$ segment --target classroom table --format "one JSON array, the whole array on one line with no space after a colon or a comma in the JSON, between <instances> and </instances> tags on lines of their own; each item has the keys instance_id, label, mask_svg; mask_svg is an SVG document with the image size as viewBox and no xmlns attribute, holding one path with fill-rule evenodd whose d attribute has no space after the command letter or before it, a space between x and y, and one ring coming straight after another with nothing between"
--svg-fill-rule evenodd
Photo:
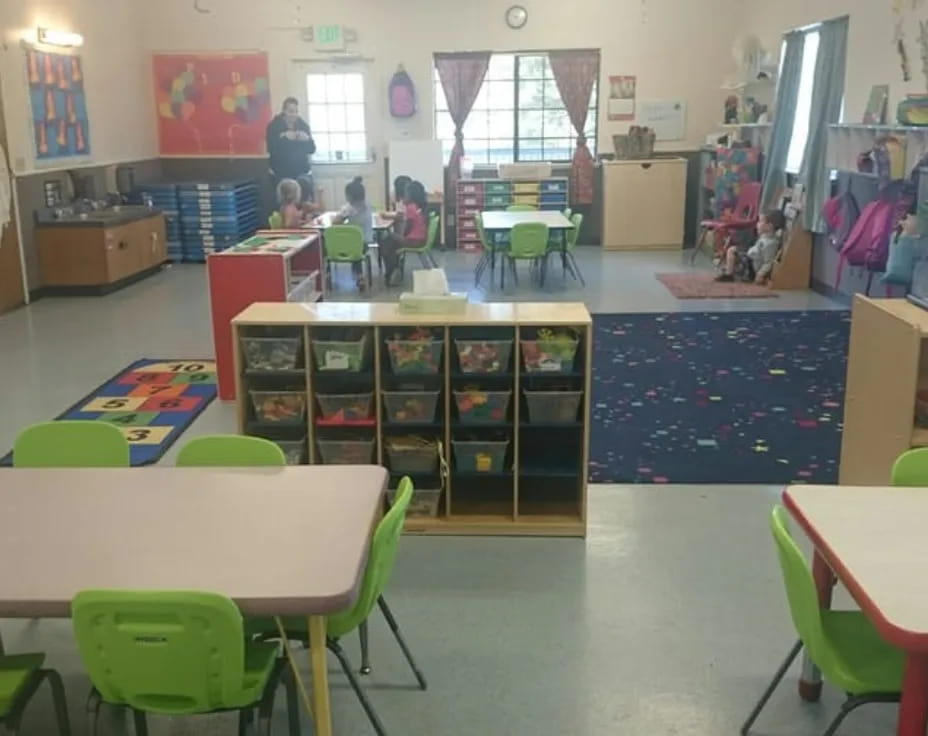
<instances>
[{"instance_id":1,"label":"classroom table","mask_svg":"<svg viewBox=\"0 0 928 736\"><path fill-rule=\"evenodd\" d=\"M573 229L573 224L562 212L555 210L541 210L521 211L493 210L481 212L481 219L484 231L488 233L504 232L509 233L515 225L527 223L542 223L548 226L550 231L560 232L562 236L559 240L560 244L563 274L566 280L567 262L566 232ZM491 244L490 253L484 255L490 258L495 269L496 248ZM501 288L505 287L505 267L501 267ZM544 268L541 275L541 286L544 286Z\"/></svg>"},{"instance_id":2,"label":"classroom table","mask_svg":"<svg viewBox=\"0 0 928 736\"><path fill-rule=\"evenodd\" d=\"M783 493L784 504L812 542L820 559L845 586L883 639L907 653L897 736L925 736L928 725L928 579L925 575L925 561L928 557L928 536L925 532L925 520L928 516L928 488L823 486L792 486ZM833 580L830 574L821 574L821 566L815 577L821 602L828 604Z\"/></svg>"},{"instance_id":3,"label":"classroom table","mask_svg":"<svg viewBox=\"0 0 928 736\"><path fill-rule=\"evenodd\" d=\"M371 466L294 466L281 468L211 469L160 467L141 469L10 469L3 471L0 487L3 511L3 532L0 539L0 618L69 617L72 598L81 590L97 588L212 591L231 597L246 617L308 616L315 733L321 736L332 735L326 663L326 615L348 609L356 600L364 571L371 532L380 515L387 475L383 468Z\"/></svg>"},{"instance_id":4,"label":"classroom table","mask_svg":"<svg viewBox=\"0 0 928 736\"><path fill-rule=\"evenodd\" d=\"M367 244L368 248L376 250L376 257L379 273L383 273L383 261L380 249L380 241L383 236L392 229L394 223L393 219L382 217L379 212L373 212L371 213L374 242ZM314 226L323 231L335 224L334 220L339 216L339 212L333 211L328 211L318 216L314 221Z\"/></svg>"}]
</instances>

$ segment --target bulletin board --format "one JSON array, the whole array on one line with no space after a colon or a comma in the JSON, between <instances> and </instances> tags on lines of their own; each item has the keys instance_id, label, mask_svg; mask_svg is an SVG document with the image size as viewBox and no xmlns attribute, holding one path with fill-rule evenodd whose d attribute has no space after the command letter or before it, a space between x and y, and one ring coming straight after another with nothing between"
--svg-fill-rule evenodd
<instances>
[{"instance_id":1,"label":"bulletin board","mask_svg":"<svg viewBox=\"0 0 928 736\"><path fill-rule=\"evenodd\" d=\"M90 133L84 84L82 58L77 54L47 52L28 46L25 48L27 79L29 90L36 162L52 161L60 159L87 156L91 154Z\"/></svg>"},{"instance_id":2,"label":"bulletin board","mask_svg":"<svg viewBox=\"0 0 928 736\"><path fill-rule=\"evenodd\" d=\"M272 117L270 102L268 57L264 52L214 54L153 54L153 70L160 154L166 156L261 156L265 154L265 130Z\"/></svg>"},{"instance_id":3,"label":"bulletin board","mask_svg":"<svg viewBox=\"0 0 928 736\"><path fill-rule=\"evenodd\" d=\"M638 125L649 127L655 131L656 140L663 141L683 140L686 136L686 101L681 99L668 99L664 100L640 100L637 116Z\"/></svg>"}]
</instances>

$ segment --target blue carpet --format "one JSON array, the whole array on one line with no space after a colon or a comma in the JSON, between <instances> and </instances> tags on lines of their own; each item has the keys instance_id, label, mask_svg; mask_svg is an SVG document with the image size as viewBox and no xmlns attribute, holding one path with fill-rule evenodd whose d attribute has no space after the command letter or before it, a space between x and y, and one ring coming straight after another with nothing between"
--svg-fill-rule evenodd
<instances>
[{"instance_id":1,"label":"blue carpet","mask_svg":"<svg viewBox=\"0 0 928 736\"><path fill-rule=\"evenodd\" d=\"M622 314L594 315L593 395L590 476L592 482L657 483L837 483L850 313L845 311Z\"/></svg>"}]
</instances>

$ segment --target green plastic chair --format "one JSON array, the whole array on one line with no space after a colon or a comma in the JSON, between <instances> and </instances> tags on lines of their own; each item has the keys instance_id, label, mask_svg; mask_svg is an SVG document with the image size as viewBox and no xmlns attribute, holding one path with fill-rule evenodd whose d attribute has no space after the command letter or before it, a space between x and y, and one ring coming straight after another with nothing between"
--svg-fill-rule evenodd
<instances>
[{"instance_id":1,"label":"green plastic chair","mask_svg":"<svg viewBox=\"0 0 928 736\"><path fill-rule=\"evenodd\" d=\"M507 254L508 262L512 270L514 281L518 287L518 274L515 262L522 260L530 261L534 265L542 264L547 255L549 232L548 226L543 223L530 223L517 223L511 230L509 247Z\"/></svg>"},{"instance_id":2,"label":"green plastic chair","mask_svg":"<svg viewBox=\"0 0 928 736\"><path fill-rule=\"evenodd\" d=\"M375 604L379 607L417 679L420 689L427 690L427 681L417 665L383 596L383 592L391 576L407 510L413 494L413 483L408 477L404 477L399 484L393 505L379 523L374 533L359 595L352 609L327 617L327 647L337 658L372 725L379 736L386 736L386 730L360 684L340 643L341 638L358 629L361 639L362 661L361 674L367 674L371 671L367 657L367 620ZM288 640L298 641L308 646L309 641L306 619L285 617L283 623ZM274 621L256 620L247 624L248 631L265 638L279 638L279 633Z\"/></svg>"},{"instance_id":3,"label":"green plastic chair","mask_svg":"<svg viewBox=\"0 0 928 736\"><path fill-rule=\"evenodd\" d=\"M565 218L570 219L572 218L573 211L570 207L566 207L562 212Z\"/></svg>"},{"instance_id":4,"label":"green plastic chair","mask_svg":"<svg viewBox=\"0 0 928 736\"><path fill-rule=\"evenodd\" d=\"M61 736L70 736L71 732L63 683L59 674L56 670L42 668L46 655L38 653L7 655L0 654L0 732L13 735L19 732L22 716L26 707L41 684L47 679L50 686L56 717L58 732Z\"/></svg>"},{"instance_id":5,"label":"green plastic chair","mask_svg":"<svg viewBox=\"0 0 928 736\"><path fill-rule=\"evenodd\" d=\"M525 204L512 204L506 207L506 212L518 212L537 211L538 207L533 205Z\"/></svg>"},{"instance_id":6,"label":"green plastic chair","mask_svg":"<svg viewBox=\"0 0 928 736\"><path fill-rule=\"evenodd\" d=\"M326 276L328 287L332 288L332 264L347 263L351 264L362 263L366 266L367 280L367 289L371 288L372 282L371 263L367 254L362 231L359 227L351 225L333 225L323 230L324 243Z\"/></svg>"},{"instance_id":7,"label":"green plastic chair","mask_svg":"<svg viewBox=\"0 0 928 736\"><path fill-rule=\"evenodd\" d=\"M564 251L566 267L573 277L580 281L581 285L585 287L585 281L576 262L575 257L573 252L577 244L584 217L582 213L577 213L570 216L568 216L573 226L570 230L565 231L565 249ZM548 255L559 255L561 251L559 244L548 249Z\"/></svg>"},{"instance_id":8,"label":"green plastic chair","mask_svg":"<svg viewBox=\"0 0 928 736\"><path fill-rule=\"evenodd\" d=\"M894 463L891 473L891 485L896 486L902 486L921 487L928 486L928 448L915 448L902 453Z\"/></svg>"},{"instance_id":9,"label":"green plastic chair","mask_svg":"<svg viewBox=\"0 0 928 736\"><path fill-rule=\"evenodd\" d=\"M397 249L397 255L399 259L398 267L402 278L405 278L405 260L407 255L417 255L423 268L427 269L432 268L437 268L438 264L434 256L433 249L437 241L440 220L437 214L431 213L429 218L426 242L423 246L415 247L405 247Z\"/></svg>"},{"instance_id":10,"label":"green plastic chair","mask_svg":"<svg viewBox=\"0 0 928 736\"><path fill-rule=\"evenodd\" d=\"M41 422L29 427L21 432L15 441L13 451L13 466L19 468L69 468L130 467L130 446L120 430L114 425L100 421L65 421Z\"/></svg>"},{"instance_id":11,"label":"green plastic chair","mask_svg":"<svg viewBox=\"0 0 928 736\"><path fill-rule=\"evenodd\" d=\"M788 514L782 506L776 506L771 513L770 523L784 580L791 616L799 638L741 729L742 736L747 733L798 653L805 646L808 656L821 672L824 679L847 694L847 699L822 736L832 736L849 713L864 704L875 702L898 702L903 678L904 653L885 642L862 612L820 609L815 584L808 564L788 529Z\"/></svg>"},{"instance_id":12,"label":"green plastic chair","mask_svg":"<svg viewBox=\"0 0 928 736\"><path fill-rule=\"evenodd\" d=\"M284 228L284 223L282 214L278 211L274 211L271 215L268 216L268 225L269 229L274 230L279 230Z\"/></svg>"},{"instance_id":13,"label":"green plastic chair","mask_svg":"<svg viewBox=\"0 0 928 736\"><path fill-rule=\"evenodd\" d=\"M137 736L148 736L146 713L166 715L193 715L238 709L240 734L251 725L255 708L259 709L260 733L269 733L274 696L282 678L286 684L290 733L299 735L299 718L293 677L284 674L284 660L278 656L278 647L275 643L246 641L241 614L231 599L215 593L186 591L147 591L93 590L79 592L72 601L72 621L78 649L93 686L88 709L94 734L100 705L127 706L133 711Z\"/></svg>"},{"instance_id":14,"label":"green plastic chair","mask_svg":"<svg viewBox=\"0 0 928 736\"><path fill-rule=\"evenodd\" d=\"M176 463L180 467L273 467L286 465L286 456L282 449L272 441L262 438L238 435L214 435L196 438L185 444L179 452Z\"/></svg>"}]
</instances>

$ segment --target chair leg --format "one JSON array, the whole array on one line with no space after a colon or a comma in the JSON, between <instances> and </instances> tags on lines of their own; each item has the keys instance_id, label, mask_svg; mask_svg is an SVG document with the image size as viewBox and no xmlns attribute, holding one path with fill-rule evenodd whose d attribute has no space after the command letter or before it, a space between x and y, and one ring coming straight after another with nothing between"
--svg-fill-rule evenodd
<instances>
[{"instance_id":1,"label":"chair leg","mask_svg":"<svg viewBox=\"0 0 928 736\"><path fill-rule=\"evenodd\" d=\"M568 260L572 270L583 287L585 287L585 281L579 268L573 253L568 252Z\"/></svg>"},{"instance_id":2,"label":"chair leg","mask_svg":"<svg viewBox=\"0 0 928 736\"><path fill-rule=\"evenodd\" d=\"M371 673L369 658L368 623L366 618L359 626L358 630L360 643L361 659L361 666L359 669L359 674L368 675Z\"/></svg>"},{"instance_id":3,"label":"chair leg","mask_svg":"<svg viewBox=\"0 0 928 736\"><path fill-rule=\"evenodd\" d=\"M335 654L352 688L357 696L375 731L380 736L386 736L387 733L383 725L358 680L344 651L336 640L330 639L327 643L328 648Z\"/></svg>"},{"instance_id":4,"label":"chair leg","mask_svg":"<svg viewBox=\"0 0 928 736\"><path fill-rule=\"evenodd\" d=\"M59 673L54 670L42 670L42 672L49 682L55 711L58 730L60 736L70 736L71 732L68 714L66 697L63 682Z\"/></svg>"},{"instance_id":5,"label":"chair leg","mask_svg":"<svg viewBox=\"0 0 928 736\"><path fill-rule=\"evenodd\" d=\"M424 269L428 269L432 267L427 254L423 252L419 252L418 255L421 264Z\"/></svg>"},{"instance_id":6,"label":"chair leg","mask_svg":"<svg viewBox=\"0 0 928 736\"><path fill-rule=\"evenodd\" d=\"M262 697L258 705L258 726L257 733L261 736L271 736L271 729L274 704L276 693L281 681L281 677L285 664L283 659L279 659L275 665L274 669L266 684Z\"/></svg>"},{"instance_id":7,"label":"chair leg","mask_svg":"<svg viewBox=\"0 0 928 736\"><path fill-rule=\"evenodd\" d=\"M369 295L373 292L373 285L372 270L371 259L369 255L365 257L367 277L367 289Z\"/></svg>"},{"instance_id":8,"label":"chair leg","mask_svg":"<svg viewBox=\"0 0 928 736\"><path fill-rule=\"evenodd\" d=\"M480 280L487 267L489 260L487 254L483 253L474 271L474 287L479 286Z\"/></svg>"},{"instance_id":9,"label":"chair leg","mask_svg":"<svg viewBox=\"0 0 928 736\"><path fill-rule=\"evenodd\" d=\"M426 691L427 687L427 682L423 674L418 667L402 635L399 627L384 597L382 595L378 597L377 603L380 609L410 666L414 673L421 689Z\"/></svg>"},{"instance_id":10,"label":"chair leg","mask_svg":"<svg viewBox=\"0 0 928 736\"><path fill-rule=\"evenodd\" d=\"M793 662L798 655L802 648L802 641L798 639L791 649L786 658L777 670L772 680L762 695L740 730L741 736L746 736L755 721Z\"/></svg>"},{"instance_id":11,"label":"chair leg","mask_svg":"<svg viewBox=\"0 0 928 736\"><path fill-rule=\"evenodd\" d=\"M300 715L297 688L296 683L291 669L288 665L284 670L282 677L285 688L289 732L290 736L301 736Z\"/></svg>"},{"instance_id":12,"label":"chair leg","mask_svg":"<svg viewBox=\"0 0 928 736\"><path fill-rule=\"evenodd\" d=\"M514 286L518 288L519 284L518 274L517 267L515 259L509 258L509 264L511 269Z\"/></svg>"},{"instance_id":13,"label":"chair leg","mask_svg":"<svg viewBox=\"0 0 928 736\"><path fill-rule=\"evenodd\" d=\"M136 736L148 736L148 728L146 714L142 711L133 708L133 716Z\"/></svg>"},{"instance_id":14,"label":"chair leg","mask_svg":"<svg viewBox=\"0 0 928 736\"><path fill-rule=\"evenodd\" d=\"M250 736L254 718L254 712L252 707L239 709L238 728L238 736Z\"/></svg>"},{"instance_id":15,"label":"chair leg","mask_svg":"<svg viewBox=\"0 0 928 736\"><path fill-rule=\"evenodd\" d=\"M99 715L102 704L102 699L98 691L94 688L92 688L85 707L87 716L88 728L88 734L91 736L96 736L98 725Z\"/></svg>"},{"instance_id":16,"label":"chair leg","mask_svg":"<svg viewBox=\"0 0 928 736\"><path fill-rule=\"evenodd\" d=\"M699 238L691 252L689 260L689 265L694 265L698 254L702 249L707 238L708 230L705 228L701 228Z\"/></svg>"}]
</instances>

